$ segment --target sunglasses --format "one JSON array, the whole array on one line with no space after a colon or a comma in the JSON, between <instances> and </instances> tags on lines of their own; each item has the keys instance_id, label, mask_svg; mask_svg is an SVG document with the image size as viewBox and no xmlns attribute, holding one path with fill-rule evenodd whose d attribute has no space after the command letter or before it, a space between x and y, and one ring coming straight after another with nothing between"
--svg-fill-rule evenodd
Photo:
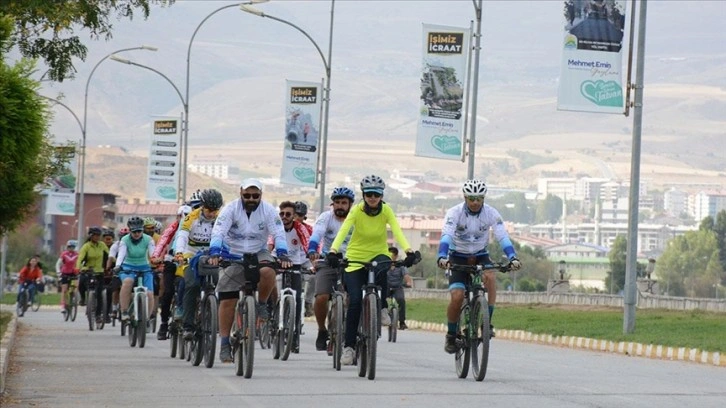
<instances>
[{"instance_id":1,"label":"sunglasses","mask_svg":"<svg viewBox=\"0 0 726 408\"><path fill-rule=\"evenodd\" d=\"M466 199L469 201L476 202L480 202L484 200L484 197L482 196L466 196Z\"/></svg>"},{"instance_id":2,"label":"sunglasses","mask_svg":"<svg viewBox=\"0 0 726 408\"><path fill-rule=\"evenodd\" d=\"M281 218L292 217L293 213L291 212L280 212L279 215Z\"/></svg>"},{"instance_id":3,"label":"sunglasses","mask_svg":"<svg viewBox=\"0 0 726 408\"><path fill-rule=\"evenodd\" d=\"M130 232L133 234L136 233L143 233L143 231L141 230L135 230Z\"/></svg>"},{"instance_id":4,"label":"sunglasses","mask_svg":"<svg viewBox=\"0 0 726 408\"><path fill-rule=\"evenodd\" d=\"M260 193L246 193L241 196L245 199L258 199L262 196L261 195Z\"/></svg>"},{"instance_id":5,"label":"sunglasses","mask_svg":"<svg viewBox=\"0 0 726 408\"><path fill-rule=\"evenodd\" d=\"M382 194L375 192L367 192L363 195L367 198L371 198L371 197L375 198L379 198L383 195Z\"/></svg>"}]
</instances>

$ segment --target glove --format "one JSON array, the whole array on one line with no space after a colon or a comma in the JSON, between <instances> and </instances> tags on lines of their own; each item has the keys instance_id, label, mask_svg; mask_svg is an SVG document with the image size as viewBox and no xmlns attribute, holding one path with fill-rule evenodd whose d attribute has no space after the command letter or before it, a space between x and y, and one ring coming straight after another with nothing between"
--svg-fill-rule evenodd
<instances>
[{"instance_id":1,"label":"glove","mask_svg":"<svg viewBox=\"0 0 726 408\"><path fill-rule=\"evenodd\" d=\"M518 258L514 257L513 257L510 261L509 265L511 269L515 271L520 269L522 265Z\"/></svg>"},{"instance_id":2,"label":"glove","mask_svg":"<svg viewBox=\"0 0 726 408\"><path fill-rule=\"evenodd\" d=\"M409 268L413 266L415 264L416 258L416 254L413 252L408 252L407 254L406 252L406 257L403 262L405 267Z\"/></svg>"},{"instance_id":3,"label":"glove","mask_svg":"<svg viewBox=\"0 0 726 408\"><path fill-rule=\"evenodd\" d=\"M116 275L121 271L121 267L119 266L115 266L112 270L113 274Z\"/></svg>"},{"instance_id":4,"label":"glove","mask_svg":"<svg viewBox=\"0 0 726 408\"><path fill-rule=\"evenodd\" d=\"M281 263L286 262L292 262L288 255L282 255L278 257L278 261Z\"/></svg>"},{"instance_id":5,"label":"glove","mask_svg":"<svg viewBox=\"0 0 726 408\"><path fill-rule=\"evenodd\" d=\"M329 267L334 268L338 268L340 264L340 258L339 258L337 253L333 253L331 252L326 255L326 261Z\"/></svg>"},{"instance_id":6,"label":"glove","mask_svg":"<svg viewBox=\"0 0 726 408\"><path fill-rule=\"evenodd\" d=\"M438 257L437 263L438 267L442 269L446 269L448 267L449 263L449 261L447 257L440 257L439 259Z\"/></svg>"}]
</instances>

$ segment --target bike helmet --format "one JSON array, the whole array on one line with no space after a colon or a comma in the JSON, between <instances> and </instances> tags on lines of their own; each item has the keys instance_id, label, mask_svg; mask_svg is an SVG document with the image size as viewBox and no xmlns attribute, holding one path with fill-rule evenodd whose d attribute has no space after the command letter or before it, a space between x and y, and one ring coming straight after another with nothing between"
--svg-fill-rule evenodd
<instances>
[{"instance_id":1,"label":"bike helmet","mask_svg":"<svg viewBox=\"0 0 726 408\"><path fill-rule=\"evenodd\" d=\"M70 240L68 241L67 242L67 247L74 247L74 248L78 246L77 244L78 244L77 240Z\"/></svg>"},{"instance_id":2,"label":"bike helmet","mask_svg":"<svg viewBox=\"0 0 726 408\"><path fill-rule=\"evenodd\" d=\"M157 222L155 218L153 217L147 217L143 219L143 227L155 227Z\"/></svg>"},{"instance_id":3,"label":"bike helmet","mask_svg":"<svg viewBox=\"0 0 726 408\"><path fill-rule=\"evenodd\" d=\"M177 211L177 215L187 216L192 210L191 206L187 205L183 205L179 207Z\"/></svg>"},{"instance_id":4,"label":"bike helmet","mask_svg":"<svg viewBox=\"0 0 726 408\"><path fill-rule=\"evenodd\" d=\"M130 232L141 231L143 231L144 223L144 219L141 218L137 216L131 216L127 221L127 225L129 229Z\"/></svg>"},{"instance_id":5,"label":"bike helmet","mask_svg":"<svg viewBox=\"0 0 726 408\"><path fill-rule=\"evenodd\" d=\"M206 189L200 192L200 199L202 206L212 211L220 209L223 206L224 202L223 198L220 192L214 189Z\"/></svg>"},{"instance_id":6,"label":"bike helmet","mask_svg":"<svg viewBox=\"0 0 726 408\"><path fill-rule=\"evenodd\" d=\"M130 233L130 231L128 227L121 227L119 231L119 238L121 238Z\"/></svg>"},{"instance_id":7,"label":"bike helmet","mask_svg":"<svg viewBox=\"0 0 726 408\"><path fill-rule=\"evenodd\" d=\"M115 239L115 234L113 230L106 228L104 230L103 228L102 237L104 237L109 236Z\"/></svg>"},{"instance_id":8,"label":"bike helmet","mask_svg":"<svg viewBox=\"0 0 726 408\"><path fill-rule=\"evenodd\" d=\"M308 209L308 205L301 201L296 201L294 204L294 210L295 214L296 214L303 217L307 215Z\"/></svg>"},{"instance_id":9,"label":"bike helmet","mask_svg":"<svg viewBox=\"0 0 726 408\"><path fill-rule=\"evenodd\" d=\"M485 197L487 192L487 187L484 182L477 179L472 179L466 181L463 186L462 190L464 195L471 196L476 196Z\"/></svg>"},{"instance_id":10,"label":"bike helmet","mask_svg":"<svg viewBox=\"0 0 726 408\"><path fill-rule=\"evenodd\" d=\"M336 187L332 192L331 196L330 197L331 201L333 201L338 198L348 198L352 203L355 199L355 195L354 191L346 187Z\"/></svg>"},{"instance_id":11,"label":"bike helmet","mask_svg":"<svg viewBox=\"0 0 726 408\"><path fill-rule=\"evenodd\" d=\"M360 185L362 192L371 192L378 193L382 195L385 188L385 183L381 177L374 175L368 175L361 180Z\"/></svg>"},{"instance_id":12,"label":"bike helmet","mask_svg":"<svg viewBox=\"0 0 726 408\"><path fill-rule=\"evenodd\" d=\"M156 232L154 233L160 234L162 230L163 226L162 222L156 221L154 231Z\"/></svg>"},{"instance_id":13,"label":"bike helmet","mask_svg":"<svg viewBox=\"0 0 726 408\"><path fill-rule=\"evenodd\" d=\"M102 234L102 230L100 227L96 226L93 226L89 228L88 233L89 236L94 235L100 235Z\"/></svg>"},{"instance_id":14,"label":"bike helmet","mask_svg":"<svg viewBox=\"0 0 726 408\"><path fill-rule=\"evenodd\" d=\"M202 191L198 190L197 191L191 194L188 204L193 208L195 209L199 206L201 205L201 192Z\"/></svg>"}]
</instances>

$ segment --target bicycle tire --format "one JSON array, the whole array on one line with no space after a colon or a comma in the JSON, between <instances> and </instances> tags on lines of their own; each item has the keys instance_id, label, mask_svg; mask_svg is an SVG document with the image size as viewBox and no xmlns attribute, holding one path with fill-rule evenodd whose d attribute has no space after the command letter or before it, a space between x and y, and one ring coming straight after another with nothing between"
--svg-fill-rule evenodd
<instances>
[{"instance_id":1,"label":"bicycle tire","mask_svg":"<svg viewBox=\"0 0 726 408\"><path fill-rule=\"evenodd\" d=\"M374 381L376 373L377 346L378 334L378 329L380 326L380 308L378 304L378 297L374 294L369 294L368 311L368 320L367 324L368 328L368 335L366 339L367 345L367 378Z\"/></svg>"},{"instance_id":2,"label":"bicycle tire","mask_svg":"<svg viewBox=\"0 0 726 408\"><path fill-rule=\"evenodd\" d=\"M255 332L257 315L256 312L256 301L254 296L246 296L245 299L247 311L244 323L246 326L243 331L247 333L244 338L244 344L243 342L245 356L244 367L244 378L251 378L253 373L254 363Z\"/></svg>"},{"instance_id":3,"label":"bicycle tire","mask_svg":"<svg viewBox=\"0 0 726 408\"><path fill-rule=\"evenodd\" d=\"M177 354L178 340L179 334L174 322L169 323L168 334L169 332L170 348L170 358L175 359Z\"/></svg>"},{"instance_id":4,"label":"bicycle tire","mask_svg":"<svg viewBox=\"0 0 726 408\"><path fill-rule=\"evenodd\" d=\"M341 361L344 339L343 308L344 310L343 300L343 296L339 294L334 295L333 303L331 307L332 312L329 320L330 324L329 334L330 332L330 341L333 342L333 367L339 372L341 368Z\"/></svg>"},{"instance_id":5,"label":"bicycle tire","mask_svg":"<svg viewBox=\"0 0 726 408\"><path fill-rule=\"evenodd\" d=\"M147 310L148 312L147 303L148 301L145 293L144 293L138 297L137 303L139 320L137 325L138 347L142 349L145 345L146 337L147 329L146 331L147 323Z\"/></svg>"},{"instance_id":6,"label":"bicycle tire","mask_svg":"<svg viewBox=\"0 0 726 408\"><path fill-rule=\"evenodd\" d=\"M454 355L456 372L458 377L462 379L467 378L471 359L471 348L469 347L470 339L468 331L467 322L470 315L470 306L467 300L465 300L460 311L459 320L457 327L457 342L462 341L463 345L462 347L458 348Z\"/></svg>"},{"instance_id":7,"label":"bicycle tire","mask_svg":"<svg viewBox=\"0 0 726 408\"><path fill-rule=\"evenodd\" d=\"M211 295L205 297L205 316L203 317L204 349L204 362L206 368L212 368L214 364L214 360L216 352L217 337L218 329L218 308L216 295Z\"/></svg>"},{"instance_id":8,"label":"bicycle tire","mask_svg":"<svg viewBox=\"0 0 726 408\"><path fill-rule=\"evenodd\" d=\"M389 337L388 341L395 343L397 339L398 324L399 314L398 308L394 306L394 307L390 308L389 311L391 323L388 329Z\"/></svg>"},{"instance_id":9,"label":"bicycle tire","mask_svg":"<svg viewBox=\"0 0 726 408\"><path fill-rule=\"evenodd\" d=\"M96 301L95 296L96 298L95 290L89 287L87 295L86 314L89 326L89 331L94 331L95 327L95 311Z\"/></svg>"},{"instance_id":10,"label":"bicycle tire","mask_svg":"<svg viewBox=\"0 0 726 408\"><path fill-rule=\"evenodd\" d=\"M368 364L367 351L366 331L368 308L368 297L364 296L362 303L362 309L358 324L358 328L356 344L356 354L353 360L357 360L358 368L358 377L365 377L367 372L367 362Z\"/></svg>"},{"instance_id":11,"label":"bicycle tire","mask_svg":"<svg viewBox=\"0 0 726 408\"><path fill-rule=\"evenodd\" d=\"M241 300L239 300L236 306L232 329L232 333L234 334L234 339L231 338L231 345L235 367L235 374L238 376L244 376L244 365L245 359L243 353L243 330L244 326L243 321L246 312L245 309L245 303Z\"/></svg>"},{"instance_id":12,"label":"bicycle tire","mask_svg":"<svg viewBox=\"0 0 726 408\"><path fill-rule=\"evenodd\" d=\"M23 317L27 308L27 294L25 290L22 290L18 296L18 299L16 308L16 312L18 317Z\"/></svg>"},{"instance_id":13,"label":"bicycle tire","mask_svg":"<svg viewBox=\"0 0 726 408\"><path fill-rule=\"evenodd\" d=\"M105 326L105 319L107 311L107 293L105 287L101 292L101 302L102 304L100 316L100 320L97 319L97 324L96 326L98 330L102 330Z\"/></svg>"},{"instance_id":14,"label":"bicycle tire","mask_svg":"<svg viewBox=\"0 0 726 408\"><path fill-rule=\"evenodd\" d=\"M127 323L127 335L130 348L131 347L135 347L137 342L137 336L136 332L137 328L137 323L132 316L134 316L133 311L129 312L130 317Z\"/></svg>"},{"instance_id":15,"label":"bicycle tire","mask_svg":"<svg viewBox=\"0 0 726 408\"><path fill-rule=\"evenodd\" d=\"M74 290L74 294L72 299L71 314L71 321L75 321L77 317L78 307L80 300L80 295L78 291Z\"/></svg>"},{"instance_id":16,"label":"bicycle tire","mask_svg":"<svg viewBox=\"0 0 726 408\"><path fill-rule=\"evenodd\" d=\"M40 293L36 293L36 296L33 298L31 306L31 310L36 313L39 309L41 305L41 298Z\"/></svg>"},{"instance_id":17,"label":"bicycle tire","mask_svg":"<svg viewBox=\"0 0 726 408\"><path fill-rule=\"evenodd\" d=\"M295 299L291 296L287 296L283 298L282 315L283 320L281 338L280 342L282 346L282 353L280 357L281 361L286 361L291 353L293 344L295 328Z\"/></svg>"},{"instance_id":18,"label":"bicycle tire","mask_svg":"<svg viewBox=\"0 0 726 408\"><path fill-rule=\"evenodd\" d=\"M472 311L473 327L475 331L476 335L471 337L471 353L472 357L471 362L474 377L476 381L483 381L486 375L490 348L490 321L487 302L485 296L481 296L477 298Z\"/></svg>"},{"instance_id":19,"label":"bicycle tire","mask_svg":"<svg viewBox=\"0 0 726 408\"><path fill-rule=\"evenodd\" d=\"M185 346L185 342L181 333L180 327L177 327L177 331L178 353L178 358L181 360L185 360L186 358L187 351Z\"/></svg>"},{"instance_id":20,"label":"bicycle tire","mask_svg":"<svg viewBox=\"0 0 726 408\"><path fill-rule=\"evenodd\" d=\"M282 336L279 330L279 325L278 321L280 314L280 304L279 299L276 303L272 313L273 318L268 321L268 325L270 333L271 349L273 355L273 359L279 359L280 357L282 348L281 341Z\"/></svg>"},{"instance_id":21,"label":"bicycle tire","mask_svg":"<svg viewBox=\"0 0 726 408\"><path fill-rule=\"evenodd\" d=\"M203 309L201 304L196 308L195 319L195 327L193 335L192 340L188 341L189 347L189 360L193 366L200 366L203 356L203 336L201 331L202 315Z\"/></svg>"},{"instance_id":22,"label":"bicycle tire","mask_svg":"<svg viewBox=\"0 0 726 408\"><path fill-rule=\"evenodd\" d=\"M127 325L127 323L123 321L121 321L120 327L121 335L122 337L126 335Z\"/></svg>"},{"instance_id":23,"label":"bicycle tire","mask_svg":"<svg viewBox=\"0 0 726 408\"><path fill-rule=\"evenodd\" d=\"M72 306L68 303L68 299L66 299L66 302L64 306L64 310L63 317L65 322L67 322L70 320L71 308Z\"/></svg>"}]
</instances>

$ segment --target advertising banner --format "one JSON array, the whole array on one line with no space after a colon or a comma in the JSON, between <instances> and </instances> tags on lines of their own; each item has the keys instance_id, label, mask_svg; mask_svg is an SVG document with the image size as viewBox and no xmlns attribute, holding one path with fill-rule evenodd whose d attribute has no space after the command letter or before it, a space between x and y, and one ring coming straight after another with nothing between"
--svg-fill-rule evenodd
<instances>
[{"instance_id":1,"label":"advertising banner","mask_svg":"<svg viewBox=\"0 0 726 408\"><path fill-rule=\"evenodd\" d=\"M180 165L180 146L181 122L180 118L169 117L154 120L152 124L151 146L149 155L146 200L155 201L178 202L178 192Z\"/></svg>"},{"instance_id":2,"label":"advertising banner","mask_svg":"<svg viewBox=\"0 0 726 408\"><path fill-rule=\"evenodd\" d=\"M558 109L602 113L624 113L624 96L622 78L622 49L625 19L625 0L565 0L564 5L564 29L562 62L558 96Z\"/></svg>"},{"instance_id":3,"label":"advertising banner","mask_svg":"<svg viewBox=\"0 0 726 408\"><path fill-rule=\"evenodd\" d=\"M55 146L54 160L58 163L66 161L67 164L62 172L56 177L49 181L49 187L43 192L47 195L46 206L46 215L55 215L74 216L76 205L76 192L77 170L78 166L75 146Z\"/></svg>"},{"instance_id":4,"label":"advertising banner","mask_svg":"<svg viewBox=\"0 0 726 408\"><path fill-rule=\"evenodd\" d=\"M316 183L322 100L321 83L294 81L286 80L286 93L285 130L283 156L281 171L281 183L315 187Z\"/></svg>"},{"instance_id":5,"label":"advertising banner","mask_svg":"<svg viewBox=\"0 0 726 408\"><path fill-rule=\"evenodd\" d=\"M458 160L462 157L465 107L464 102L464 94L466 87L467 59L470 54L471 29L423 24L423 59L420 89L419 116L415 154L418 156Z\"/></svg>"}]
</instances>

